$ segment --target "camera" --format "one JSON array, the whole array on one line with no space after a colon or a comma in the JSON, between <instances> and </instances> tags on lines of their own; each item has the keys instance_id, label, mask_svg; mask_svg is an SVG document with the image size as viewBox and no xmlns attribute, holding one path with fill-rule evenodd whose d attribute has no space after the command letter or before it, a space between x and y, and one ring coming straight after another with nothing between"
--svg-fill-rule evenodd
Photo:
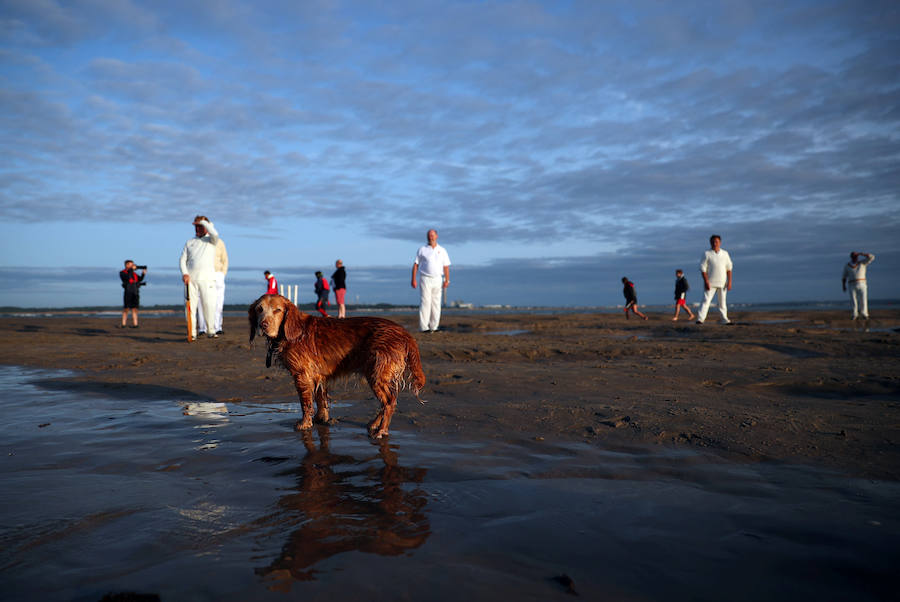
<instances>
[{"instance_id":1,"label":"camera","mask_svg":"<svg viewBox=\"0 0 900 602\"><path fill-rule=\"evenodd\" d=\"M144 265L135 265L135 268L133 269L140 270L146 270L148 266Z\"/></svg>"}]
</instances>

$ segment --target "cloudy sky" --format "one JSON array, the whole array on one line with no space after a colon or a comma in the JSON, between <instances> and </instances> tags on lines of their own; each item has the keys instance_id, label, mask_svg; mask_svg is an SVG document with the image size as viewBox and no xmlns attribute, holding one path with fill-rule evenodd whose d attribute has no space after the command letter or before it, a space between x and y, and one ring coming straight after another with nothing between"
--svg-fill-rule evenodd
<instances>
[{"instance_id":1,"label":"cloudy sky","mask_svg":"<svg viewBox=\"0 0 900 602\"><path fill-rule=\"evenodd\" d=\"M261 270L269 268L311 290L314 269L330 273L338 256L349 266L348 291L367 301L415 302L408 278L414 252L430 226L436 228L454 263L451 297L479 303L586 305L621 302L620 276L634 279L642 303L669 302L675 267L684 267L698 292L697 263L711 233L720 233L735 262L735 301L840 299L840 272L850 250L875 252L869 292L875 298L900 298L900 4L888 2L711 1L707 2L594 1L500 2L289 0L0 0L0 305L54 306L121 302L115 273L128 256L151 266L153 285L144 288L143 304L179 302L177 260L196 213L209 214L227 243L233 269L228 302L252 301L262 288Z\"/></svg>"}]
</instances>

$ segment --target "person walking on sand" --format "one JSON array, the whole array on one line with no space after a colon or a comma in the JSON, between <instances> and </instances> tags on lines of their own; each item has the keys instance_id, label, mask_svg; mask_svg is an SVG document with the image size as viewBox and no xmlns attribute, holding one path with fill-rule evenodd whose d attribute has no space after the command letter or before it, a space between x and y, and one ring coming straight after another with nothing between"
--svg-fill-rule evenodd
<instances>
[{"instance_id":1,"label":"person walking on sand","mask_svg":"<svg viewBox=\"0 0 900 602\"><path fill-rule=\"evenodd\" d=\"M438 330L441 312L441 300L443 289L447 288L450 282L449 275L450 258L446 250L441 246L437 244L438 234L433 228L427 231L427 244L420 247L417 252L412 269L411 287L417 289L417 274L420 293L419 326L421 332L434 332Z\"/></svg>"},{"instance_id":2,"label":"person walking on sand","mask_svg":"<svg viewBox=\"0 0 900 602\"><path fill-rule=\"evenodd\" d=\"M705 252L700 263L700 269L704 282L704 298L697 316L697 324L702 324L706 319L713 297L718 293L719 308L722 318L721 323L730 324L727 314L726 296L732 287L732 274L733 264L728 252L721 248L721 236L713 234L709 239L711 248Z\"/></svg>"},{"instance_id":3,"label":"person walking on sand","mask_svg":"<svg viewBox=\"0 0 900 602\"><path fill-rule=\"evenodd\" d=\"M264 276L267 282L267 289L265 294L270 295L274 295L278 294L278 283L275 277L268 270L264 272Z\"/></svg>"},{"instance_id":4,"label":"person walking on sand","mask_svg":"<svg viewBox=\"0 0 900 602\"><path fill-rule=\"evenodd\" d=\"M130 309L132 317L132 328L138 328L139 295L140 291L139 287L145 284L144 279L146 275L146 266L142 266L142 270L140 275L135 273L136 267L134 262L129 259L124 262L125 269L120 272L121 283L124 290L122 318L120 328L126 328L127 316Z\"/></svg>"},{"instance_id":5,"label":"person walking on sand","mask_svg":"<svg viewBox=\"0 0 900 602\"><path fill-rule=\"evenodd\" d=\"M317 297L316 308L319 313L324 317L329 317L326 310L330 292L328 283L325 279L321 271L315 272L316 280L314 287L314 292Z\"/></svg>"},{"instance_id":6,"label":"person walking on sand","mask_svg":"<svg viewBox=\"0 0 900 602\"><path fill-rule=\"evenodd\" d=\"M197 215L192 222L196 236L185 243L180 260L180 267L183 281L188 288L191 311L194 315L190 317L193 339L197 338L198 322L196 315L202 311L206 325L215 325L216 290L215 265L216 246L219 236L213 224L204 215ZM207 338L217 338L216 334L209 332Z\"/></svg>"},{"instance_id":7,"label":"person walking on sand","mask_svg":"<svg viewBox=\"0 0 900 602\"><path fill-rule=\"evenodd\" d=\"M625 297L626 304L624 310L626 319L630 319L629 312L630 310L645 321L649 318L638 310L638 306L634 283L630 281L627 277L622 277L622 283L624 284L623 293Z\"/></svg>"},{"instance_id":8,"label":"person walking on sand","mask_svg":"<svg viewBox=\"0 0 900 602\"><path fill-rule=\"evenodd\" d=\"M675 291L674 295L675 301L675 313L672 319L674 321L678 320L679 313L682 308L689 314L689 319L693 320L695 316L687 304L686 299L686 292L690 289L689 284L681 269L677 269L675 273L676 275Z\"/></svg>"},{"instance_id":9,"label":"person walking on sand","mask_svg":"<svg viewBox=\"0 0 900 602\"><path fill-rule=\"evenodd\" d=\"M336 304L338 305L338 318L345 318L346 272L342 260L338 259L335 263L336 270L331 277L331 281L334 292Z\"/></svg>"},{"instance_id":10,"label":"person walking on sand","mask_svg":"<svg viewBox=\"0 0 900 602\"><path fill-rule=\"evenodd\" d=\"M863 319L869 319L867 300L867 288L866 273L868 265L874 261L875 255L870 253L858 252L850 252L850 262L844 266L842 277L842 290L847 293L849 282L849 291L851 303L851 315L853 320L857 320L861 313ZM864 261L859 259L865 257Z\"/></svg>"}]
</instances>

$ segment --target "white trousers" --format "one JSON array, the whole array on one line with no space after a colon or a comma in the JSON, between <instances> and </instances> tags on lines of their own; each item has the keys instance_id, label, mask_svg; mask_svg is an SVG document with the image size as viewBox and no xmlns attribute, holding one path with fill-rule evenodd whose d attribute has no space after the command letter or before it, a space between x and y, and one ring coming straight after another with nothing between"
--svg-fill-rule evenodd
<instances>
[{"instance_id":1,"label":"white trousers","mask_svg":"<svg viewBox=\"0 0 900 602\"><path fill-rule=\"evenodd\" d=\"M419 325L421 331L432 330L437 330L439 324L441 312L442 282L442 276L428 276L420 274L419 283L420 294Z\"/></svg>"},{"instance_id":2,"label":"white trousers","mask_svg":"<svg viewBox=\"0 0 900 602\"><path fill-rule=\"evenodd\" d=\"M204 324L215 324L216 290L216 282L214 277L211 273L210 275L191 275L191 279L188 287L190 304L192 313L191 319L192 327L192 336L196 339L198 329L203 330L199 323L199 316L202 315L204 320Z\"/></svg>"},{"instance_id":3,"label":"white trousers","mask_svg":"<svg viewBox=\"0 0 900 602\"><path fill-rule=\"evenodd\" d=\"M700 309L697 314L697 320L701 322L705 321L706 317L714 296L718 293L719 299L719 309L723 321L728 321L726 303L727 291L725 287L710 287L710 289L704 291L704 297Z\"/></svg>"},{"instance_id":4,"label":"white trousers","mask_svg":"<svg viewBox=\"0 0 900 602\"><path fill-rule=\"evenodd\" d=\"M867 284L864 280L859 282L850 282L848 288L851 301L852 318L856 320L861 313L863 318L868 319L867 292Z\"/></svg>"},{"instance_id":5,"label":"white trousers","mask_svg":"<svg viewBox=\"0 0 900 602\"><path fill-rule=\"evenodd\" d=\"M216 294L214 325L210 333L204 316L204 312L200 311L197 319L199 332L207 332L210 334L217 332L222 331L223 318L223 311L225 295L225 274L221 272L215 272Z\"/></svg>"}]
</instances>

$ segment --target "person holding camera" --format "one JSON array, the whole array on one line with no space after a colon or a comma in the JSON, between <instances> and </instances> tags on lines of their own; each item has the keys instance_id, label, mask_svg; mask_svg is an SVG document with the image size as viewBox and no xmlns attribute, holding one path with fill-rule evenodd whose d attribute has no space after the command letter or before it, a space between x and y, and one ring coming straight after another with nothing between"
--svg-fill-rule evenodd
<instances>
[{"instance_id":1,"label":"person holding camera","mask_svg":"<svg viewBox=\"0 0 900 602\"><path fill-rule=\"evenodd\" d=\"M127 316L130 309L132 317L132 328L138 328L139 287L145 285L144 279L146 275L147 266L136 266L134 262L129 259L124 262L125 267L120 273L120 277L124 293L122 319L120 328L126 328ZM141 275L136 274L135 269L141 269Z\"/></svg>"}]
</instances>

